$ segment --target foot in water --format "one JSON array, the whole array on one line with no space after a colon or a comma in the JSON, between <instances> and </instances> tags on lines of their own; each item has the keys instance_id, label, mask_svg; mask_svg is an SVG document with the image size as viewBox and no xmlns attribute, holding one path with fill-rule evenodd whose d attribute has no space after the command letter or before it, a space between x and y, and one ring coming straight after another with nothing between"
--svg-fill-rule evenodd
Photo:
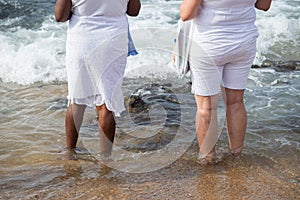
<instances>
[{"instance_id":1,"label":"foot in water","mask_svg":"<svg viewBox=\"0 0 300 200\"><path fill-rule=\"evenodd\" d=\"M223 160L227 160L238 159L242 156L242 152L241 151L235 152L229 150L229 152L218 154L214 151L209 153L210 154L205 155L201 155L201 153L199 153L198 161L197 162L203 165L214 165L222 161Z\"/></svg>"},{"instance_id":2,"label":"foot in water","mask_svg":"<svg viewBox=\"0 0 300 200\"><path fill-rule=\"evenodd\" d=\"M215 151L213 151L211 152L206 155L201 155L201 153L199 153L198 162L201 164L206 165L210 164L211 165L217 164L219 160L217 157L217 155Z\"/></svg>"},{"instance_id":3,"label":"foot in water","mask_svg":"<svg viewBox=\"0 0 300 200\"><path fill-rule=\"evenodd\" d=\"M62 160L77 160L77 154L75 150L76 149L71 149L63 148L65 149L61 149L59 153L61 157Z\"/></svg>"},{"instance_id":4,"label":"foot in water","mask_svg":"<svg viewBox=\"0 0 300 200\"><path fill-rule=\"evenodd\" d=\"M98 153L97 159L99 164L102 165L107 165L108 163L113 161L111 157L111 155L105 155L100 153L99 155Z\"/></svg>"}]
</instances>

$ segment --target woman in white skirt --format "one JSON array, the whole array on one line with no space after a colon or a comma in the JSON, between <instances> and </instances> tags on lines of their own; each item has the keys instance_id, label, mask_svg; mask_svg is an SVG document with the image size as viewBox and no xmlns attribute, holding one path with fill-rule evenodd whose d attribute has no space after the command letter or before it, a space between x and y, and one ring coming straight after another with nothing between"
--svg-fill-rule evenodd
<instances>
[{"instance_id":1,"label":"woman in white skirt","mask_svg":"<svg viewBox=\"0 0 300 200\"><path fill-rule=\"evenodd\" d=\"M57 0L55 7L55 17L58 22L64 22L69 20L67 35L66 54L66 60L68 83L68 100L69 100L65 123L67 155L72 155L76 146L79 130L82 123L84 113L86 106L95 106L98 114L98 120L100 139L100 153L106 158L110 156L115 133L115 121L114 116L125 110L123 96L121 88L126 64L128 49L128 23L126 14L133 16L137 16L139 12L141 5L139 0Z\"/></svg>"},{"instance_id":2,"label":"woman in white skirt","mask_svg":"<svg viewBox=\"0 0 300 200\"><path fill-rule=\"evenodd\" d=\"M232 154L241 153L243 146L246 131L247 119L247 115L243 100L248 75L256 53L256 39L259 35L255 25L256 15L255 8L266 11L270 8L271 0L184 0L180 7L180 16L183 21L189 20L193 20L194 28L189 56L189 60L192 80L192 92L195 96L197 106L196 121L196 129L198 142L200 149L200 159L205 162L209 162L215 160L215 144L217 140L218 132L217 116L218 98L218 94L221 86L226 107L226 119L229 142L229 149Z\"/></svg>"}]
</instances>

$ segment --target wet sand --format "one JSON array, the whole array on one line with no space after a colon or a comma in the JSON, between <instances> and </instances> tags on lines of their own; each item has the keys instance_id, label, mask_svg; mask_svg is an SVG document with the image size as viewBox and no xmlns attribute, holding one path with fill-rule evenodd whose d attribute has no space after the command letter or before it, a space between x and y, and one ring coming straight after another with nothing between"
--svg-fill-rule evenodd
<instances>
[{"instance_id":1,"label":"wet sand","mask_svg":"<svg viewBox=\"0 0 300 200\"><path fill-rule=\"evenodd\" d=\"M49 155L52 161L44 162L37 162L36 164L15 166L16 167L4 169L2 166L0 188L1 186L1 199L251 199L255 200L260 199L271 199L275 200L294 199L299 199L300 192L299 187L299 174L289 171L287 171L272 161L257 155L243 155L240 157L224 157L221 162L214 165L199 165L193 157L194 153L195 147L191 147L181 158L169 166L153 172L136 174L117 171L104 165L100 165L89 160L82 159L69 161L60 160L57 154Z\"/></svg>"}]
</instances>

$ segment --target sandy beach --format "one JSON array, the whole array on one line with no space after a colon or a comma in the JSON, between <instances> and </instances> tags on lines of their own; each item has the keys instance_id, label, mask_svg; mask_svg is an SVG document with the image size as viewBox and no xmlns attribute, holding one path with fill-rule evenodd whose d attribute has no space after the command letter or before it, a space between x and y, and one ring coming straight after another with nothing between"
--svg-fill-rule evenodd
<instances>
[{"instance_id":1,"label":"sandy beach","mask_svg":"<svg viewBox=\"0 0 300 200\"><path fill-rule=\"evenodd\" d=\"M1 170L1 195L2 199L171 199L225 199L272 199L276 200L295 199L299 199L299 175L292 171L287 170L272 161L257 155L244 155L238 158L234 157L225 158L219 163L213 166L202 166L190 155L195 149L191 148L187 153L174 163L169 166L157 171L147 173L135 174L122 172L84 160L70 161L58 161L39 162L30 165L14 167L7 170ZM56 157L51 155L52 159Z\"/></svg>"}]
</instances>

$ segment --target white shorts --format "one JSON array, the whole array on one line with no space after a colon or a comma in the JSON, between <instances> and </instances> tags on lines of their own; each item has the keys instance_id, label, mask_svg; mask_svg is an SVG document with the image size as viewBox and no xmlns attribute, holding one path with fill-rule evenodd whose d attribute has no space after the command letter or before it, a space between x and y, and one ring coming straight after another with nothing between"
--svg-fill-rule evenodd
<instances>
[{"instance_id":1,"label":"white shorts","mask_svg":"<svg viewBox=\"0 0 300 200\"><path fill-rule=\"evenodd\" d=\"M210 44L205 44L198 42L193 41L191 45L189 62L190 62L191 73L192 83L192 93L202 96L211 96L219 93L220 89L220 86L231 89L242 90L246 88L247 81L249 73L255 57L256 51L256 37L254 39L246 43L237 44L220 46L214 46Z\"/></svg>"}]
</instances>

